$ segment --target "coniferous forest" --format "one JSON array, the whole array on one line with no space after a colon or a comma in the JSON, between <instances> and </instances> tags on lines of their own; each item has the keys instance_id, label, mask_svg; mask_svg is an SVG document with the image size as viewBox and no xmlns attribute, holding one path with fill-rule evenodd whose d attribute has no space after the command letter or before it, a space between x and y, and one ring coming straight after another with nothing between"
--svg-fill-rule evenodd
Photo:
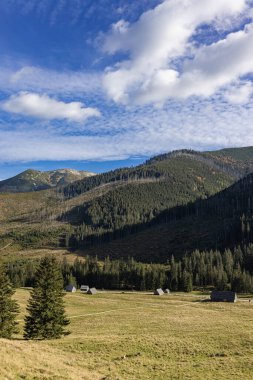
<instances>
[{"instance_id":1,"label":"coniferous forest","mask_svg":"<svg viewBox=\"0 0 253 380\"><path fill-rule=\"evenodd\" d=\"M121 189L115 190L79 208L78 213L79 222L77 226L73 225L66 236L68 246L75 248L83 248L100 246L111 241L118 240L126 239L143 231L147 231L145 237L151 240L156 227L167 225L168 236L175 228L180 232L181 225L185 226L182 235L188 236L193 229L194 231L187 252L197 249L205 249L210 250L232 248L240 244L250 244L253 240L253 175L249 174L230 187L216 194L205 199L201 197L194 201L189 197L187 202L186 193L171 194L170 189L165 182L161 182L149 184L132 186L128 185ZM177 256L179 255L181 244L180 240L175 252ZM160 257L160 261L165 261L169 258L163 253ZM208 222L208 231L202 232L203 227ZM144 255L139 254L138 259L145 259ZM159 250L156 254L159 261Z\"/></svg>"},{"instance_id":2,"label":"coniferous forest","mask_svg":"<svg viewBox=\"0 0 253 380\"><path fill-rule=\"evenodd\" d=\"M168 260L166 264L160 264L144 263L138 262L131 258L127 260L111 260L107 258L103 261L93 257L87 257L85 261L78 259L71 265L65 260L60 264L65 286L71 284L79 287L83 284L87 284L92 287L93 286L103 289L142 290L152 290L159 287L168 288L174 291L183 291L190 292L193 288L204 289L215 288L221 290L230 289L241 293L253 292L253 244L244 246L235 248L234 250L227 249L223 252L217 251L207 251L201 252L197 250L190 254L185 256L180 260L176 260L172 255ZM13 284L17 287L30 286L34 286L38 262L29 260L30 261L16 261L6 265L6 271Z\"/></svg>"}]
</instances>

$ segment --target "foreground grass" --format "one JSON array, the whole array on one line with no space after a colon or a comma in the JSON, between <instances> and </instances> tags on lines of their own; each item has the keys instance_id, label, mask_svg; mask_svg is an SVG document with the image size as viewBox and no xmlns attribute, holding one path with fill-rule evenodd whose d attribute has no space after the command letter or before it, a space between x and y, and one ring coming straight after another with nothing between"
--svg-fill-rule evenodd
<instances>
[{"instance_id":1,"label":"foreground grass","mask_svg":"<svg viewBox=\"0 0 253 380\"><path fill-rule=\"evenodd\" d=\"M0 379L106 379L110 380L125 379L252 379L253 367L253 302L242 301L232 304L200 302L201 297L194 295L173 294L161 297L143 293L131 293L104 292L94 296L75 294L68 294L65 298L68 315L71 321L70 329L72 334L60 340L44 341L24 341L21 334L17 340L0 340L0 350L1 364ZM21 288L16 295L21 307L20 321L22 321L30 291Z\"/></svg>"}]
</instances>

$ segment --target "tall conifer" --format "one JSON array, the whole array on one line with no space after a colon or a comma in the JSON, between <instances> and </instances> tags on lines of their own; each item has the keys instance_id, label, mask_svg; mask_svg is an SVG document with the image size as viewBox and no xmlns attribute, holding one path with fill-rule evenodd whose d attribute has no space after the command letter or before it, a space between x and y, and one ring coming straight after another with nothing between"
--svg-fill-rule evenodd
<instances>
[{"instance_id":1,"label":"tall conifer","mask_svg":"<svg viewBox=\"0 0 253 380\"><path fill-rule=\"evenodd\" d=\"M11 338L13 334L18 332L17 326L17 322L15 320L17 314L19 310L18 306L16 301L11 298L15 292L12 286L8 277L5 272L3 267L0 265L0 338Z\"/></svg>"},{"instance_id":2,"label":"tall conifer","mask_svg":"<svg viewBox=\"0 0 253 380\"><path fill-rule=\"evenodd\" d=\"M62 274L56 260L52 257L47 256L41 260L40 264L35 276L35 284L27 308L29 315L25 317L24 337L28 339L50 339L59 338L63 335L67 335L69 332L65 331L65 327L69 324L69 320L66 318L63 299L64 294L63 287L63 281Z\"/></svg>"}]
</instances>

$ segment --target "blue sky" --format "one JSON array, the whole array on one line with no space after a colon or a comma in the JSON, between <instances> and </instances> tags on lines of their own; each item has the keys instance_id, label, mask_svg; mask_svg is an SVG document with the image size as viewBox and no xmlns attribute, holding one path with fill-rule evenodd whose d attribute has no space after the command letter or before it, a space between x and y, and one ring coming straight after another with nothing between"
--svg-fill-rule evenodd
<instances>
[{"instance_id":1,"label":"blue sky","mask_svg":"<svg viewBox=\"0 0 253 380\"><path fill-rule=\"evenodd\" d=\"M187 148L203 150L234 146L253 145L252 75L253 71L253 10L252 1L242 0L233 1L229 0L144 0L140 1L106 0L91 1L85 0L10 0L0 2L0 179L6 178L28 168L44 170L66 167L102 172L117 167L138 164L150 156L176 149Z\"/></svg>"}]
</instances>

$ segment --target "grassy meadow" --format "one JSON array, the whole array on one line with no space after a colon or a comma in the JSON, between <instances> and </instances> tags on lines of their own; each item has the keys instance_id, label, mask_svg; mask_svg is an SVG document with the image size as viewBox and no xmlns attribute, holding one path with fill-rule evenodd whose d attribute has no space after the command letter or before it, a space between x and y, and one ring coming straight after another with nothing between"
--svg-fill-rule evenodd
<instances>
[{"instance_id":1,"label":"grassy meadow","mask_svg":"<svg viewBox=\"0 0 253 380\"><path fill-rule=\"evenodd\" d=\"M206 296L195 294L171 294L160 297L145 293L102 292L94 296L84 295L79 292L65 295L67 313L71 321L70 328L71 334L60 340L42 341L26 341L22 339L22 322L29 293L29 289L19 289L15 296L20 304L21 312L18 318L20 322L20 335L14 340L0 340L0 354L1 360L0 379L57 379L61 380L84 379L100 380L161 379L252 379L253 367L253 302L241 299L237 304L201 302Z\"/></svg>"}]
</instances>

